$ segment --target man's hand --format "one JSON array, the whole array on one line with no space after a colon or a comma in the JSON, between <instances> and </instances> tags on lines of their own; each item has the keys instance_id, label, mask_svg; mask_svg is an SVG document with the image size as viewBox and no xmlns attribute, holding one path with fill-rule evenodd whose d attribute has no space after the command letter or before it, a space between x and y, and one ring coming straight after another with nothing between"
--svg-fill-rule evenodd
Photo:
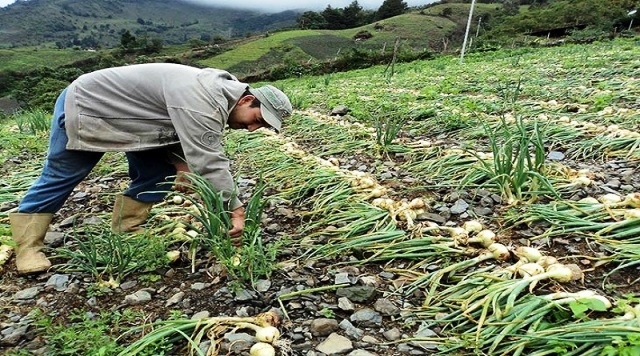
<instances>
[{"instance_id":1,"label":"man's hand","mask_svg":"<svg viewBox=\"0 0 640 356\"><path fill-rule=\"evenodd\" d=\"M236 247L240 247L242 244L242 233L244 228L245 216L245 211L243 207L238 207L231 212L231 219L232 227L229 231L229 235L231 236L233 245Z\"/></svg>"},{"instance_id":2,"label":"man's hand","mask_svg":"<svg viewBox=\"0 0 640 356\"><path fill-rule=\"evenodd\" d=\"M185 173L189 173L190 171L188 164L185 162L175 162L174 165L176 169L176 178L174 181L174 189L182 193L189 193L189 190L185 184L189 184L190 183L189 179L185 175Z\"/></svg>"}]
</instances>

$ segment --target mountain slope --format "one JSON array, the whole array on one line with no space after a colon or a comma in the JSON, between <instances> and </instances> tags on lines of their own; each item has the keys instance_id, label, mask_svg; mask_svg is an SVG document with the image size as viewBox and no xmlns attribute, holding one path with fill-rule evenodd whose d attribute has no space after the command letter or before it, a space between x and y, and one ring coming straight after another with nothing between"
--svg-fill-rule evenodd
<instances>
[{"instance_id":1,"label":"mountain slope","mask_svg":"<svg viewBox=\"0 0 640 356\"><path fill-rule=\"evenodd\" d=\"M56 44L60 47L83 44L97 44L93 47L112 47L119 43L122 31L128 30L136 36L162 39L165 44L183 43L192 38L209 40L217 36L226 37L239 36L253 32L261 32L294 25L299 14L293 11L271 14L224 8L206 7L187 2L172 0L30 0L17 2L5 8L0 8L0 48L47 44Z\"/></svg>"}]
</instances>

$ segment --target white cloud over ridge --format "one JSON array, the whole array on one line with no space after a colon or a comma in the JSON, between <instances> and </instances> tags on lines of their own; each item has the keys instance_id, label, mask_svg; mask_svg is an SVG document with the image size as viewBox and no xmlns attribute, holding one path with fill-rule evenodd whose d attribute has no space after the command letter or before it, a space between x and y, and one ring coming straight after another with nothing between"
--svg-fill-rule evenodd
<instances>
[{"instance_id":1,"label":"white cloud over ridge","mask_svg":"<svg viewBox=\"0 0 640 356\"><path fill-rule=\"evenodd\" d=\"M263 0L244 0L240 2L231 2L228 0L181 0L200 4L221 7L229 7L268 12L277 12L289 10L314 11L321 11L329 5L335 8L343 8L351 4L353 0L279 0L275 1ZM384 0L358 0L358 4L365 9L372 10L378 9L382 4ZM434 2L438 0L404 0L411 7L425 5ZM15 2L15 0L0 0L0 7L4 7Z\"/></svg>"}]
</instances>

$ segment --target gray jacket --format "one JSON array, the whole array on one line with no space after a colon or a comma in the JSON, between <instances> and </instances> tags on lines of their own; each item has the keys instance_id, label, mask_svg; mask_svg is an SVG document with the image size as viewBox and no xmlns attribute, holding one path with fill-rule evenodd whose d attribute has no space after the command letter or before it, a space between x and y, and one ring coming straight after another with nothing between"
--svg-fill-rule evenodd
<instances>
[{"instance_id":1,"label":"gray jacket","mask_svg":"<svg viewBox=\"0 0 640 356\"><path fill-rule=\"evenodd\" d=\"M202 175L209 180L218 191L224 192L227 201L235 188L233 178L229 170L229 163L221 145L222 134L230 113L240 97L248 87L226 71L211 69L200 69L178 64L154 63L104 69L80 76L69 86L65 102L66 129L69 141L66 149L89 151L135 151L153 149L179 144L192 171ZM233 210L243 204L235 198L228 203Z\"/></svg>"}]
</instances>

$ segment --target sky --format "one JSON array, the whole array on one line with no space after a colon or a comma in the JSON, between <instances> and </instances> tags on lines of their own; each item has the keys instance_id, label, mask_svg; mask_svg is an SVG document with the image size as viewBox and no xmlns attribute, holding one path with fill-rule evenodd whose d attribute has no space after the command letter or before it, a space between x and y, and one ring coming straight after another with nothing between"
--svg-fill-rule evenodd
<instances>
[{"instance_id":1,"label":"sky","mask_svg":"<svg viewBox=\"0 0 640 356\"><path fill-rule=\"evenodd\" d=\"M321 11L329 5L334 8L343 8L349 5L354 0L306 0L302 1L298 0L244 0L236 2L237 7L251 9L260 10L267 12L277 12L287 10L302 10ZM358 4L365 9L369 9L374 10L380 7L384 0L358 0ZM222 6L229 6L230 0L186 0L193 2ZM403 0L411 7L423 5L434 2L438 0ZM14 0L0 0L0 7L4 7L16 1Z\"/></svg>"}]
</instances>

